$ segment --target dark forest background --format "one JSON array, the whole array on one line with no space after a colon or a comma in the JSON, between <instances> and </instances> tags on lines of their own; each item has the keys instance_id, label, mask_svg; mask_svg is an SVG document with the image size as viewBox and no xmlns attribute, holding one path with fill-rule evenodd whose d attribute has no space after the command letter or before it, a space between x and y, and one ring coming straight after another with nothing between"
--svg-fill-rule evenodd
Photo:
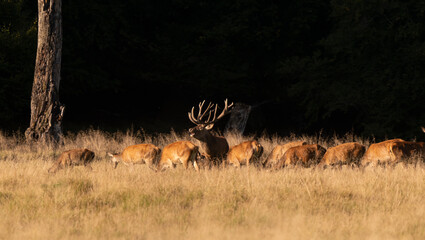
<instances>
[{"instance_id":1,"label":"dark forest background","mask_svg":"<svg viewBox=\"0 0 425 240\"><path fill-rule=\"evenodd\" d=\"M264 103L253 109L246 131L276 133L281 135L319 132L343 134L347 132L380 138L388 137L423 138L419 126L425 123L425 2L414 0L400 1L378 0L301 0L269 1L247 0L242 1L216 0L212 1L194 0L128 0L124 1L98 0L63 1L63 49L60 94L61 102L65 104L64 131L74 131L94 127L110 131L142 128L148 132L168 132L171 128L180 131L192 126L186 115L192 106L205 99L223 104L223 99L254 105ZM29 126L30 102L37 43L37 2L33 0L0 0L0 128L6 131L24 130Z\"/></svg>"}]
</instances>

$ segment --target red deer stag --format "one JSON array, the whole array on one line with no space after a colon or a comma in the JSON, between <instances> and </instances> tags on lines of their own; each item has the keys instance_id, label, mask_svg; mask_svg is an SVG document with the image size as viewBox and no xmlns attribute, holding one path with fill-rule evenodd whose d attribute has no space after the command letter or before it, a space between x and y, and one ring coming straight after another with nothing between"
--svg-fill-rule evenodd
<instances>
[{"instance_id":1,"label":"red deer stag","mask_svg":"<svg viewBox=\"0 0 425 240\"><path fill-rule=\"evenodd\" d=\"M95 156L95 153L87 149L73 149L64 152L59 156L53 165L48 171L50 173L55 173L59 170L66 167L70 167L79 165L83 165L87 167L87 168L91 170L92 169L90 165Z\"/></svg>"},{"instance_id":2,"label":"red deer stag","mask_svg":"<svg viewBox=\"0 0 425 240\"><path fill-rule=\"evenodd\" d=\"M189 129L190 136L200 141L202 155L206 158L206 162L211 166L212 163L219 166L221 162L226 153L229 151L229 146L227 141L224 137L220 136L213 136L210 132L216 122L222 118L228 113L233 106L233 103L228 105L227 98L225 101L225 105L221 113L217 116L218 105L210 103L203 112L202 108L204 107L205 100L199 104L199 111L196 118L194 112L194 106L188 114L189 120L198 126ZM204 119L207 114L208 118Z\"/></svg>"},{"instance_id":3,"label":"red deer stag","mask_svg":"<svg viewBox=\"0 0 425 240\"><path fill-rule=\"evenodd\" d=\"M174 168L178 164L182 164L185 169L188 169L188 164L191 163L196 171L200 170L197 163L197 158L199 154L198 147L189 141L178 141L168 145L163 148L161 157L158 164L157 170L164 171L168 168Z\"/></svg>"},{"instance_id":4,"label":"red deer stag","mask_svg":"<svg viewBox=\"0 0 425 240\"><path fill-rule=\"evenodd\" d=\"M159 155L161 151L158 147L152 144L139 144L137 145L133 145L126 148L120 153L107 153L113 159L111 159L114 165L114 169L116 168L119 162L123 162L125 165L142 164L147 164L150 168L156 170L152 167L155 165L155 161Z\"/></svg>"},{"instance_id":5,"label":"red deer stag","mask_svg":"<svg viewBox=\"0 0 425 240\"><path fill-rule=\"evenodd\" d=\"M238 168L242 165L244 165L249 166L249 165L257 162L261 156L263 152L263 148L261 144L260 144L255 140L251 141L247 141L232 147L228 153L227 156L227 164L230 164Z\"/></svg>"}]
</instances>

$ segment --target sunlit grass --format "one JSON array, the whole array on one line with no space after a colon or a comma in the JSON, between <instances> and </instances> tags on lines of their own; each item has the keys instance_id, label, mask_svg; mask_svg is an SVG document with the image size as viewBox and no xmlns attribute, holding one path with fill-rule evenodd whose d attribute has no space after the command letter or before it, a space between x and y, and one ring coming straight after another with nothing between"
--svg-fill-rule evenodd
<instances>
[{"instance_id":1,"label":"sunlit grass","mask_svg":"<svg viewBox=\"0 0 425 240\"><path fill-rule=\"evenodd\" d=\"M128 145L146 142L153 143L161 147L176 140L190 138L175 133L153 136L133 132L110 134L92 130L66 137L64 146L57 148L45 145L28 145L18 136L0 136L0 239L227 239L425 239L425 170L422 166L358 169L344 168L340 170L288 169L270 172L253 168L209 170L198 172L178 168L157 174L144 165L126 166L120 165L114 170L106 151L120 151ZM52 176L46 172L61 151L79 147L85 147L94 151L96 156L92 172L83 167L62 170ZM263 157L267 157L274 145L293 140L302 140L315 143L318 138L305 136L284 138L263 136L258 139L264 146L265 152ZM318 139L326 147L351 140L351 138ZM233 145L250 138L228 134L229 143Z\"/></svg>"}]
</instances>

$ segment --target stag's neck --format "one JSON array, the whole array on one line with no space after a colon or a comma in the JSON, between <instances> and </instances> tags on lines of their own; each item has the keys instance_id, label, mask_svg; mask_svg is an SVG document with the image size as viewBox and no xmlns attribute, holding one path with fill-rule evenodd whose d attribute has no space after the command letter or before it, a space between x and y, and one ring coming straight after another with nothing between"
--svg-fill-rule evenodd
<instances>
[{"instance_id":1,"label":"stag's neck","mask_svg":"<svg viewBox=\"0 0 425 240\"><path fill-rule=\"evenodd\" d=\"M217 157L227 152L228 150L228 146L227 142L225 138L220 136L215 136L211 134L207 134L204 138L200 139L198 139L200 147L201 152L208 157Z\"/></svg>"},{"instance_id":2,"label":"stag's neck","mask_svg":"<svg viewBox=\"0 0 425 240\"><path fill-rule=\"evenodd\" d=\"M201 150L202 150L209 155L211 154L211 148L216 142L216 137L210 134L209 134L204 137L205 138L199 139L198 139L200 143Z\"/></svg>"}]
</instances>

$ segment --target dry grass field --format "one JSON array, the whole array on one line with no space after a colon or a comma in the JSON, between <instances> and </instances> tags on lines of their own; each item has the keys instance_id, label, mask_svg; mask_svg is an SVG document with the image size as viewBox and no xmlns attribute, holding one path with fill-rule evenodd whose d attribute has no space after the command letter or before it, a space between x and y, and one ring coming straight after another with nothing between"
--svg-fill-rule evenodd
<instances>
[{"instance_id":1,"label":"dry grass field","mask_svg":"<svg viewBox=\"0 0 425 240\"><path fill-rule=\"evenodd\" d=\"M267 171L254 168L201 170L198 174L193 169L186 171L180 168L158 173L152 171L145 165L126 166L121 163L115 171L106 152L119 151L130 145L144 142L153 143L161 147L176 140L190 138L173 133L151 137L142 133L122 133L110 134L92 130L66 136L65 145L55 149L46 145L27 145L20 135L10 136L0 135L0 239L236 239L425 239L425 169L422 165L391 168L376 167L363 170L349 168L320 170L311 168L285 169L278 171ZM86 147L96 153L92 172L81 166L63 170L54 175L48 175L47 170L62 151L77 147ZM294 140L317 141L304 136L283 137L259 137L259 142L264 145L264 159L276 144ZM320 140L321 144L326 147L349 141L351 136ZM231 146L250 138L228 135L228 139ZM367 140L355 139L367 145Z\"/></svg>"}]
</instances>

